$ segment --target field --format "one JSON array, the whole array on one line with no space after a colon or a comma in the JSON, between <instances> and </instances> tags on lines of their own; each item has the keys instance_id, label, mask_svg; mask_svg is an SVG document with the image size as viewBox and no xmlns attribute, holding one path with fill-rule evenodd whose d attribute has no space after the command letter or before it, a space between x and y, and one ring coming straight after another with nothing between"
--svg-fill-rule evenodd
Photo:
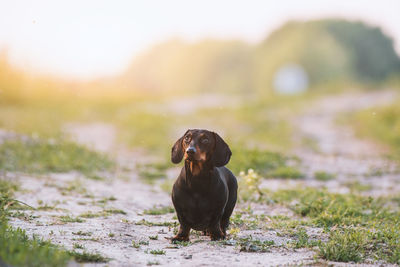
<instances>
[{"instance_id":1,"label":"field","mask_svg":"<svg viewBox=\"0 0 400 267\"><path fill-rule=\"evenodd\" d=\"M300 96L261 98L206 94L189 96L129 97L112 101L79 99L72 101L46 101L46 105L27 103L6 104L0 107L1 226L0 245L0 259L11 265L60 266L72 261L103 264L108 266L169 264L253 266L258 264L273 265L305 265L400 264L400 209L400 171L394 137L382 136L385 124L370 134L362 134L370 122L366 119L354 119L376 109L377 116L389 116L387 109L398 97L397 90L341 90L322 94L310 93ZM170 198L171 187L181 167L171 164L169 152L173 144L187 128L206 128L218 132L230 145L233 155L228 167L235 173L239 182L239 201L232 216L228 239L221 241L211 241L197 232L192 233L190 242L171 244L169 240L177 230L178 224Z\"/></svg>"}]
</instances>

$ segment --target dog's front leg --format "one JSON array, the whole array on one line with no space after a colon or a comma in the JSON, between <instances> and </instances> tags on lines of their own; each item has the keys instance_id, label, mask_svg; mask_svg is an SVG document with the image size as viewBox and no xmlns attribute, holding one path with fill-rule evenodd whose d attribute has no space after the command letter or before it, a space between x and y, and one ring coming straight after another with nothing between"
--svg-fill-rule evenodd
<instances>
[{"instance_id":1,"label":"dog's front leg","mask_svg":"<svg viewBox=\"0 0 400 267\"><path fill-rule=\"evenodd\" d=\"M210 239L214 241L216 240L225 239L225 236L221 228L220 224L221 216L216 217L210 225L211 226L207 229L207 233L209 233Z\"/></svg>"},{"instance_id":2,"label":"dog's front leg","mask_svg":"<svg viewBox=\"0 0 400 267\"><path fill-rule=\"evenodd\" d=\"M178 232L176 236L172 238L171 242L178 241L189 241L189 239L190 227L189 227L185 224L180 223L180 227Z\"/></svg>"}]
</instances>

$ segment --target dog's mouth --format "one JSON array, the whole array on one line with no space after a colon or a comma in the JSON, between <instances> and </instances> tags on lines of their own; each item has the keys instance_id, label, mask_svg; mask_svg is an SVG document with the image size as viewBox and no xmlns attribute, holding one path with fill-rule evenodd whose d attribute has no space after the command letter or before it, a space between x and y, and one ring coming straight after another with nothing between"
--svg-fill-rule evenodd
<instances>
[{"instance_id":1,"label":"dog's mouth","mask_svg":"<svg viewBox=\"0 0 400 267\"><path fill-rule=\"evenodd\" d=\"M185 156L185 160L190 161L196 161L196 158L194 154L187 154L186 152Z\"/></svg>"}]
</instances>

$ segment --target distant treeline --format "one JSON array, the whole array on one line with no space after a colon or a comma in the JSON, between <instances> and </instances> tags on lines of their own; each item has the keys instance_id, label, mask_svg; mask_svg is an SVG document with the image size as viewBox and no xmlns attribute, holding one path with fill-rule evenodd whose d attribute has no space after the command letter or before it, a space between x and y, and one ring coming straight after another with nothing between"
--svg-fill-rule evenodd
<instances>
[{"instance_id":1,"label":"distant treeline","mask_svg":"<svg viewBox=\"0 0 400 267\"><path fill-rule=\"evenodd\" d=\"M342 20L327 19L307 22L289 22L268 36L268 38L256 45L250 45L240 41L210 40L189 44L179 40L172 40L155 46L135 59L123 78L127 85L155 91L184 91L261 92L270 92L274 75L278 69L286 64L294 63L303 67L308 75L311 87L320 87L327 83L336 82L379 83L400 74L400 60L394 49L393 42L391 38L384 34L380 28L370 26L360 22L353 22Z\"/></svg>"},{"instance_id":2,"label":"distant treeline","mask_svg":"<svg viewBox=\"0 0 400 267\"><path fill-rule=\"evenodd\" d=\"M394 49L392 39L383 33L380 28L370 26L360 22L351 22L343 20L318 20L306 22L289 22L271 34L261 43L252 45L236 40L205 40L193 43L187 43L177 39L158 44L136 57L125 73L117 77L98 80L86 83L68 81L54 77L31 74L12 68L8 61L6 52L0 53L0 103L11 103L25 100L30 101L34 98L40 99L47 96L62 98L72 95L82 96L86 94L90 96L119 92L142 93L146 92L152 94L185 92L262 93L270 94L276 71L287 64L297 64L305 70L308 76L310 88L319 88L336 83L355 83L378 84L394 77L400 78L400 60Z\"/></svg>"}]
</instances>

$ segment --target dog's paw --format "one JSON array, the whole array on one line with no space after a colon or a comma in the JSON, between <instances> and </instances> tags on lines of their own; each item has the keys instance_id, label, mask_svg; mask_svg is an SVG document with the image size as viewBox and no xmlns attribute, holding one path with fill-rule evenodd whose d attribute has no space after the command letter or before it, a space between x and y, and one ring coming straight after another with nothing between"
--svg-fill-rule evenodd
<instances>
[{"instance_id":1,"label":"dog's paw","mask_svg":"<svg viewBox=\"0 0 400 267\"><path fill-rule=\"evenodd\" d=\"M221 232L219 233L211 233L210 236L212 241L215 241L225 239L225 235Z\"/></svg>"},{"instance_id":2,"label":"dog's paw","mask_svg":"<svg viewBox=\"0 0 400 267\"><path fill-rule=\"evenodd\" d=\"M173 243L185 241L189 241L189 237L187 236L179 236L177 235L171 239L171 243Z\"/></svg>"}]
</instances>

